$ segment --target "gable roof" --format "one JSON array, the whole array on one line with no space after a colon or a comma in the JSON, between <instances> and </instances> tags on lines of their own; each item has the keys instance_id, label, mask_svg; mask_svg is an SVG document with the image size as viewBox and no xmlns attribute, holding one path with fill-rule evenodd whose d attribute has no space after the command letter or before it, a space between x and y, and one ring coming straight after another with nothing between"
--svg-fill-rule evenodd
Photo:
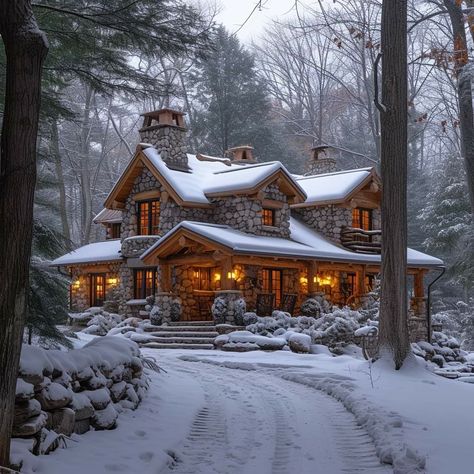
<instances>
[{"instance_id":1,"label":"gable roof","mask_svg":"<svg viewBox=\"0 0 474 474\"><path fill-rule=\"evenodd\" d=\"M177 225L142 255L141 258L147 265L156 263L155 257L160 257L172 241L180 238L184 235L192 239L194 234L199 240L204 240L217 246L221 246L234 254L268 256L275 256L306 259L315 259L336 262L375 264L380 264L381 259L380 255L356 253L338 246L328 240L318 233L292 217L290 223L291 238L272 237L249 234L236 230L228 226L189 221L184 221ZM411 249L407 249L408 262L409 266L432 267L438 267L444 265L441 260Z\"/></svg>"},{"instance_id":2,"label":"gable roof","mask_svg":"<svg viewBox=\"0 0 474 474\"><path fill-rule=\"evenodd\" d=\"M91 263L106 262L122 260L121 251L121 242L119 238L115 240L109 240L101 242L92 243L81 247L54 260L50 264L50 266L64 266Z\"/></svg>"},{"instance_id":3,"label":"gable roof","mask_svg":"<svg viewBox=\"0 0 474 474\"><path fill-rule=\"evenodd\" d=\"M373 180L379 183L379 179L373 167L363 168L309 176L300 176L296 177L296 181L305 191L307 198L304 202L294 205L294 207L305 207L309 205L320 205L330 203L340 203L345 202L351 199L353 195L363 188Z\"/></svg>"},{"instance_id":4,"label":"gable roof","mask_svg":"<svg viewBox=\"0 0 474 474\"><path fill-rule=\"evenodd\" d=\"M104 208L97 214L93 220L94 223L120 223L122 220L122 211L119 210L109 209Z\"/></svg>"},{"instance_id":5,"label":"gable roof","mask_svg":"<svg viewBox=\"0 0 474 474\"><path fill-rule=\"evenodd\" d=\"M304 191L294 178L280 162L268 162L252 165L229 164L227 160L204 161L193 155L188 154L188 163L190 170L186 172L172 169L168 167L154 147L142 145L138 147L137 151L108 196L105 202L105 208L116 208L123 204L129 194L135 180L145 165L159 182L163 185L178 204L197 207L211 207L210 197L255 193L277 179L280 187L295 202L302 202L307 198Z\"/></svg>"}]
</instances>

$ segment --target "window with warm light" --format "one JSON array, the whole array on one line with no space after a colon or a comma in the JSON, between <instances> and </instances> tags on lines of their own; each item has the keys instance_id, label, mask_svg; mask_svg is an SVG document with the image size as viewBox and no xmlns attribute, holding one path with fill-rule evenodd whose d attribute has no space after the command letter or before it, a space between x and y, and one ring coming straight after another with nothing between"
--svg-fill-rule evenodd
<instances>
[{"instance_id":1,"label":"window with warm light","mask_svg":"<svg viewBox=\"0 0 474 474\"><path fill-rule=\"evenodd\" d=\"M134 299L144 299L155 294L157 287L157 274L156 269L150 269L146 270L135 270L134 275Z\"/></svg>"},{"instance_id":2,"label":"window with warm light","mask_svg":"<svg viewBox=\"0 0 474 474\"><path fill-rule=\"evenodd\" d=\"M262 224L265 226L275 226L276 224L275 213L275 209L266 208L262 208Z\"/></svg>"},{"instance_id":3,"label":"window with warm light","mask_svg":"<svg viewBox=\"0 0 474 474\"><path fill-rule=\"evenodd\" d=\"M109 230L107 234L107 238L111 239L115 239L120 238L121 228L121 224L119 223L113 223L109 225Z\"/></svg>"},{"instance_id":4,"label":"window with warm light","mask_svg":"<svg viewBox=\"0 0 474 474\"><path fill-rule=\"evenodd\" d=\"M137 204L138 210L138 231L139 235L159 235L160 200L152 200L150 201L142 201Z\"/></svg>"},{"instance_id":5,"label":"window with warm light","mask_svg":"<svg viewBox=\"0 0 474 474\"><path fill-rule=\"evenodd\" d=\"M211 268L199 267L200 268L195 268L194 273L195 284L195 288L199 290L211 290Z\"/></svg>"},{"instance_id":6,"label":"window with warm light","mask_svg":"<svg viewBox=\"0 0 474 474\"><path fill-rule=\"evenodd\" d=\"M91 274L91 283L90 288L91 292L90 297L91 302L91 306L95 306L102 307L105 301L106 289L106 274Z\"/></svg>"},{"instance_id":7,"label":"window with warm light","mask_svg":"<svg viewBox=\"0 0 474 474\"><path fill-rule=\"evenodd\" d=\"M361 229L366 230L372 230L372 217L373 209L358 208L354 208L352 212L352 227Z\"/></svg>"},{"instance_id":8,"label":"window with warm light","mask_svg":"<svg viewBox=\"0 0 474 474\"><path fill-rule=\"evenodd\" d=\"M275 304L278 308L282 300L283 284L283 276L281 270L269 269L262 269L263 287L263 293L271 293L275 294Z\"/></svg>"}]
</instances>

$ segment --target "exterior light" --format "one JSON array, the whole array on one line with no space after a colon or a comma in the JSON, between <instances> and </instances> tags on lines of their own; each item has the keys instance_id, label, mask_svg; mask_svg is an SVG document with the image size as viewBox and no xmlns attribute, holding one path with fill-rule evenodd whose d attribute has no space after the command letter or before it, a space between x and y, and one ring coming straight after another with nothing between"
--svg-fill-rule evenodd
<instances>
[{"instance_id":1,"label":"exterior light","mask_svg":"<svg viewBox=\"0 0 474 474\"><path fill-rule=\"evenodd\" d=\"M216 282L221 280L221 274L219 273L215 273L214 276L214 281L216 281Z\"/></svg>"},{"instance_id":2,"label":"exterior light","mask_svg":"<svg viewBox=\"0 0 474 474\"><path fill-rule=\"evenodd\" d=\"M304 276L300 277L300 283L303 284L307 284L308 282L308 278Z\"/></svg>"},{"instance_id":3,"label":"exterior light","mask_svg":"<svg viewBox=\"0 0 474 474\"><path fill-rule=\"evenodd\" d=\"M113 286L117 285L118 281L118 278L116 277L110 277L112 278L108 278L107 283L112 286Z\"/></svg>"},{"instance_id":4,"label":"exterior light","mask_svg":"<svg viewBox=\"0 0 474 474\"><path fill-rule=\"evenodd\" d=\"M323 276L318 276L316 277L316 281L319 285L324 286L333 286L334 283L331 276L330 275L327 275Z\"/></svg>"},{"instance_id":5,"label":"exterior light","mask_svg":"<svg viewBox=\"0 0 474 474\"><path fill-rule=\"evenodd\" d=\"M78 279L76 280L72 283L72 285L73 289L77 289L76 290L80 288L80 280Z\"/></svg>"},{"instance_id":6,"label":"exterior light","mask_svg":"<svg viewBox=\"0 0 474 474\"><path fill-rule=\"evenodd\" d=\"M227 273L227 278L229 279L233 279L233 281L236 277L236 273L233 271Z\"/></svg>"}]
</instances>

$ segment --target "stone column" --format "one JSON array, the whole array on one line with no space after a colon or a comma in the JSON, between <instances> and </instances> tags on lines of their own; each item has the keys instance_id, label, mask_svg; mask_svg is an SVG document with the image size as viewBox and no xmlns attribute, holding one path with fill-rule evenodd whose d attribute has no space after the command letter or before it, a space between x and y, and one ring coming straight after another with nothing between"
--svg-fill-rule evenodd
<instances>
[{"instance_id":1,"label":"stone column","mask_svg":"<svg viewBox=\"0 0 474 474\"><path fill-rule=\"evenodd\" d=\"M153 325L167 325L173 322L179 321L181 316L181 300L169 292L158 292L155 296L155 302L150 314L150 320Z\"/></svg>"},{"instance_id":2,"label":"stone column","mask_svg":"<svg viewBox=\"0 0 474 474\"><path fill-rule=\"evenodd\" d=\"M216 297L212 306L212 314L216 324L227 324L239 326L243 326L243 316L246 310L246 303L242 296L242 292L237 290L223 290L216 293Z\"/></svg>"}]
</instances>

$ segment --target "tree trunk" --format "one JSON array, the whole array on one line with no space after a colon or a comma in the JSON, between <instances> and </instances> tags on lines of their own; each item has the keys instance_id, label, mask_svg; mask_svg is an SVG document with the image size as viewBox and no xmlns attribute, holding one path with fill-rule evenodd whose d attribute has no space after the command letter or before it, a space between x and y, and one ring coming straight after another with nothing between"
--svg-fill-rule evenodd
<instances>
[{"instance_id":1,"label":"tree trunk","mask_svg":"<svg viewBox=\"0 0 474 474\"><path fill-rule=\"evenodd\" d=\"M0 149L0 370L0 466L7 466L9 462L9 449L14 409L15 391L26 310L32 235L33 201L36 178L36 147L40 102L42 65L48 49L46 38L38 28L29 0L0 0L0 34L4 44L6 56L6 81L4 111Z\"/></svg>"},{"instance_id":2,"label":"tree trunk","mask_svg":"<svg viewBox=\"0 0 474 474\"><path fill-rule=\"evenodd\" d=\"M81 162L80 171L81 195L81 245L89 244L90 236L92 220L92 203L91 180L90 149L91 117L90 117L93 92L92 88L86 84L86 95L84 109L83 121L81 126L80 145L80 158Z\"/></svg>"},{"instance_id":3,"label":"tree trunk","mask_svg":"<svg viewBox=\"0 0 474 474\"><path fill-rule=\"evenodd\" d=\"M407 259L407 77L407 0L384 0L382 10L382 26L381 41L383 58L382 75L382 100L385 110L381 112L381 169L383 190L381 207L382 215L382 253L381 276L380 328L380 341L382 351L390 353L393 358L396 370L400 368L409 350L409 342L407 320L407 279L406 275Z\"/></svg>"},{"instance_id":4,"label":"tree trunk","mask_svg":"<svg viewBox=\"0 0 474 474\"><path fill-rule=\"evenodd\" d=\"M474 217L474 119L473 102L471 80L471 74L465 67L468 63L468 51L466 34L464 20L464 15L462 11L461 4L453 0L444 0L444 4L449 14L452 27L454 51L455 71L457 79L457 89L461 138L461 152L463 157L469 194L471 212ZM472 27L473 20L472 13L468 17L469 25ZM470 30L472 34L474 40L474 31ZM467 2L471 7L473 2Z\"/></svg>"},{"instance_id":5,"label":"tree trunk","mask_svg":"<svg viewBox=\"0 0 474 474\"><path fill-rule=\"evenodd\" d=\"M59 207L62 229L62 233L66 241L66 244L69 250L71 245L71 236L67 214L66 201L66 193L63 168L59 148L59 137L57 121L53 120L51 127L51 151L54 159L56 175L58 183L59 201Z\"/></svg>"}]
</instances>

